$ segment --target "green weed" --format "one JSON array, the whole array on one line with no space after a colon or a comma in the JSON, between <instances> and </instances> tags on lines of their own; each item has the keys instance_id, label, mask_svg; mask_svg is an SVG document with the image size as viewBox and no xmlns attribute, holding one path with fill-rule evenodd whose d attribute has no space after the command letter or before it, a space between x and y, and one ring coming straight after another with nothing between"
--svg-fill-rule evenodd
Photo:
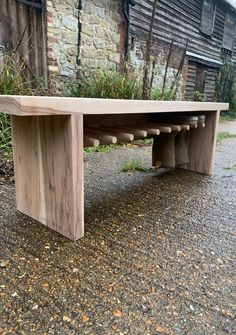
<instances>
[{"instance_id":1,"label":"green weed","mask_svg":"<svg viewBox=\"0 0 236 335\"><path fill-rule=\"evenodd\" d=\"M230 138L236 138L236 134L232 134L228 132L219 132L217 135L217 143L220 143L224 140Z\"/></svg>"},{"instance_id":2,"label":"green weed","mask_svg":"<svg viewBox=\"0 0 236 335\"><path fill-rule=\"evenodd\" d=\"M125 162L124 166L122 167L122 171L125 172L142 171L146 171L146 168L145 168L140 160L134 159L135 160Z\"/></svg>"},{"instance_id":3,"label":"green weed","mask_svg":"<svg viewBox=\"0 0 236 335\"><path fill-rule=\"evenodd\" d=\"M236 170L236 163L233 164L229 167L226 168L226 170Z\"/></svg>"},{"instance_id":4,"label":"green weed","mask_svg":"<svg viewBox=\"0 0 236 335\"><path fill-rule=\"evenodd\" d=\"M139 81L135 78L129 77L128 75L119 73L114 71L100 71L102 70L92 73L87 76L83 75L80 80L80 82L75 82L70 85L70 96L75 97L101 98L108 99L141 99L141 85Z\"/></svg>"},{"instance_id":5,"label":"green weed","mask_svg":"<svg viewBox=\"0 0 236 335\"><path fill-rule=\"evenodd\" d=\"M110 151L118 149L122 147L122 145L116 144L112 145L103 145L96 147L85 147L84 150L85 153L88 154L95 153L93 152L107 153L112 152Z\"/></svg>"}]
</instances>

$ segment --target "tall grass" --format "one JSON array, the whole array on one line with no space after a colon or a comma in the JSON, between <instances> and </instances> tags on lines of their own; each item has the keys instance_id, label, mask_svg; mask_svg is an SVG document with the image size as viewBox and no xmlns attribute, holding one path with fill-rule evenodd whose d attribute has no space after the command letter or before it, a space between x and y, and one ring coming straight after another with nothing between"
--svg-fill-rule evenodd
<instances>
[{"instance_id":1,"label":"tall grass","mask_svg":"<svg viewBox=\"0 0 236 335\"><path fill-rule=\"evenodd\" d=\"M11 130L10 119L8 115L4 114L0 114L0 151L9 155L11 155L12 151L12 145Z\"/></svg>"},{"instance_id":2,"label":"tall grass","mask_svg":"<svg viewBox=\"0 0 236 335\"><path fill-rule=\"evenodd\" d=\"M24 60L22 60L17 52L5 55L4 58L0 58L0 95L41 95L45 93L44 86L44 82L39 78L34 78L33 80L29 81L24 74L26 67ZM0 112L0 151L5 152L3 153L11 154L12 149L11 140L11 132L10 119L8 115L2 114Z\"/></svg>"},{"instance_id":3,"label":"tall grass","mask_svg":"<svg viewBox=\"0 0 236 335\"><path fill-rule=\"evenodd\" d=\"M94 73L92 73L87 77L83 75L79 83L73 83L71 86L71 96L78 97L100 98L111 99L141 99L142 90L140 82L135 78L130 78L125 74L121 74L117 72L113 71L103 71L101 70Z\"/></svg>"},{"instance_id":4,"label":"tall grass","mask_svg":"<svg viewBox=\"0 0 236 335\"><path fill-rule=\"evenodd\" d=\"M75 82L71 83L65 87L65 92L73 97L104 98L105 99L123 99L138 100L142 99L142 82L138 78L119 73L120 72L100 70L89 74L89 76L82 75L79 82ZM150 94L149 99L154 100L175 100L174 92L170 90L163 91L157 88L156 88L151 90Z\"/></svg>"}]
</instances>

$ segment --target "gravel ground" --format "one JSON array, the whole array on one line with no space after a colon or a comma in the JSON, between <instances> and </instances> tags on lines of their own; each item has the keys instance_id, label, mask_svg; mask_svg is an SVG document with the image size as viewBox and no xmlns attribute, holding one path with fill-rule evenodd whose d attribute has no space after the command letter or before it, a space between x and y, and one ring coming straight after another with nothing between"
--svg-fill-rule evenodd
<instances>
[{"instance_id":1,"label":"gravel ground","mask_svg":"<svg viewBox=\"0 0 236 335\"><path fill-rule=\"evenodd\" d=\"M236 292L235 260L236 186L236 139L228 139L218 144L214 176L210 177L179 170L158 173L150 169L151 147L134 147L126 150L120 149L106 154L98 153L87 155L85 164L86 178L86 217L86 234L84 238L74 243L15 211L14 198L14 184L9 181L2 180L0 187L0 248L1 272L0 281L1 297L0 304L1 312L0 335L7 334L111 335L150 335L167 334L210 335L236 334L235 320ZM144 172L121 173L123 164L132 158L141 159L148 169Z\"/></svg>"},{"instance_id":2,"label":"gravel ground","mask_svg":"<svg viewBox=\"0 0 236 335\"><path fill-rule=\"evenodd\" d=\"M232 134L236 134L236 121L231 121L227 122L223 122L219 124L219 126L218 131L223 132L228 132Z\"/></svg>"}]
</instances>

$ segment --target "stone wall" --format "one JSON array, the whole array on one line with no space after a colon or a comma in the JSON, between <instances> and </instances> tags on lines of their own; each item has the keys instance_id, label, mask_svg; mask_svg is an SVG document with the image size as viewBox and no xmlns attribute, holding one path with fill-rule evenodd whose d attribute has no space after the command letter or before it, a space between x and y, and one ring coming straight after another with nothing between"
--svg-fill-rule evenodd
<instances>
[{"instance_id":1,"label":"stone wall","mask_svg":"<svg viewBox=\"0 0 236 335\"><path fill-rule=\"evenodd\" d=\"M157 88L162 89L165 74L168 55L170 47L170 44L165 43L160 41L153 42L152 51L152 64L155 60L155 64L153 70L153 87ZM144 65L144 54L146 46L146 41L141 38L133 37L131 45L129 66L130 70L134 75L142 80L142 77ZM165 90L169 90L174 82L180 66L184 50L185 49L173 46L166 75ZM186 81L187 61L185 61L181 75L179 77L177 91L177 98L181 99L184 95L185 91L184 92L185 85L182 84Z\"/></svg>"},{"instance_id":2,"label":"stone wall","mask_svg":"<svg viewBox=\"0 0 236 335\"><path fill-rule=\"evenodd\" d=\"M77 75L78 39L78 26L79 0L47 0L46 3L47 36L48 75L51 87L55 82L56 88L60 89L61 83L66 80L71 79L75 79Z\"/></svg>"},{"instance_id":3,"label":"stone wall","mask_svg":"<svg viewBox=\"0 0 236 335\"><path fill-rule=\"evenodd\" d=\"M88 0L86 1L82 1L82 9L80 13L81 32L80 35L80 59L82 68L97 69L99 68L113 70L119 69L124 53L124 42L125 24L121 9L122 0Z\"/></svg>"},{"instance_id":4,"label":"stone wall","mask_svg":"<svg viewBox=\"0 0 236 335\"><path fill-rule=\"evenodd\" d=\"M122 10L122 0L47 0L47 13L46 17L47 21L48 67L49 78L51 85L55 82L56 86L56 90L60 90L64 82L78 78L80 69L85 73L91 70L101 69L110 70L118 70L122 69L125 50L124 50L126 30L126 24ZM156 60L156 64L153 83L155 87L162 87L169 45L159 42L153 47L153 55ZM146 42L141 38L131 37L130 64L131 71L141 78L143 71L143 52ZM178 70L183 50L174 48L167 75L166 88L168 89L173 81ZM182 85L186 79L186 71L187 67L185 63L183 74L180 80L178 92L178 97L181 99L184 94L184 89L185 85Z\"/></svg>"}]
</instances>

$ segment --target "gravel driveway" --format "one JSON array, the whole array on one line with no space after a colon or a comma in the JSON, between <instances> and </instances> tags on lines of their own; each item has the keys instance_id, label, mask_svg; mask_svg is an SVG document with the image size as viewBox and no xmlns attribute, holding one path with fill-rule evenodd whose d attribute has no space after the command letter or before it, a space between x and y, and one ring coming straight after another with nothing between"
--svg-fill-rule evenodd
<instances>
[{"instance_id":1,"label":"gravel driveway","mask_svg":"<svg viewBox=\"0 0 236 335\"><path fill-rule=\"evenodd\" d=\"M9 334L109 335L152 335L165 334L212 335L235 334L236 277L235 273L236 227L236 139L231 138L223 141L217 148L217 152L214 176L210 177L179 170L158 173L150 169L151 153L150 146L116 150L109 153L95 153L86 156L85 168L86 174L86 217L86 234L84 238L74 243L15 211L14 198L14 184L3 180L0 186L0 258L1 262L0 288L1 292L0 301L0 335ZM121 173L123 164L132 158L140 159L147 168L145 172Z\"/></svg>"}]
</instances>

